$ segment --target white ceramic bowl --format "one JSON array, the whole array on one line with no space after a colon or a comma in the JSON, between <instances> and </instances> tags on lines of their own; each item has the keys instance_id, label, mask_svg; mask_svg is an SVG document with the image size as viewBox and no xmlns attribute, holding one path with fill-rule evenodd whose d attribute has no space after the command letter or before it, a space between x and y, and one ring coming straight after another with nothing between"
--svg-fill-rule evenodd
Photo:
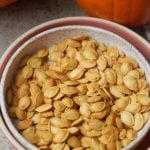
<instances>
[{"instance_id":1,"label":"white ceramic bowl","mask_svg":"<svg viewBox=\"0 0 150 150\"><path fill-rule=\"evenodd\" d=\"M56 43L61 40L72 36L73 35L80 34L84 34L88 35L94 39L104 42L107 45L114 45L118 47L125 52L127 56L132 56L136 59L140 66L140 67L144 69L146 74L146 78L149 85L150 85L150 67L148 63L145 58L141 55L137 49L127 41L121 37L109 31L104 30L99 28L87 26L71 25L73 26L66 26L58 27L51 29L49 29L45 31L34 36L23 43L14 53L9 60L6 66L2 75L1 84L1 89L0 93L1 99L1 104L2 114L6 123L6 124L10 131L14 136L25 148L30 150L30 149L34 150L37 149L36 147L26 141L16 129L14 126L13 120L11 120L8 114L7 109L8 107L5 100L5 95L6 91L11 83L13 79L14 72L17 70L18 66L19 63L22 58L28 54L32 54L42 47L49 46ZM138 136L136 140L134 140L131 144L130 143L126 149L133 149L144 137L148 131L150 127L150 118L141 131L139 133L138 131Z\"/></svg>"}]
</instances>

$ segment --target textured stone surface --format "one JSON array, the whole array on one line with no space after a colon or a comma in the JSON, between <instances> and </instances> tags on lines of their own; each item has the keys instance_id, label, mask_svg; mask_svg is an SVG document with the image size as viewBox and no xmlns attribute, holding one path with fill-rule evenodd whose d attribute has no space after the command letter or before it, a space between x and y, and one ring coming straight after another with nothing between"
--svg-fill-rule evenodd
<instances>
[{"instance_id":1,"label":"textured stone surface","mask_svg":"<svg viewBox=\"0 0 150 150\"><path fill-rule=\"evenodd\" d=\"M54 19L69 16L81 16L85 15L77 6L75 3L75 0L18 0L18 2L12 5L2 9L0 9L0 57L4 52L11 42L13 42L16 38L29 29L41 23ZM7 139L4 135L0 129L0 149L7 150L13 150L15 149ZM144 28L135 30L145 38L147 33L148 36L150 41L150 26L146 26L145 28L146 30L146 35L144 32ZM141 144L141 148L143 147Z\"/></svg>"}]
</instances>

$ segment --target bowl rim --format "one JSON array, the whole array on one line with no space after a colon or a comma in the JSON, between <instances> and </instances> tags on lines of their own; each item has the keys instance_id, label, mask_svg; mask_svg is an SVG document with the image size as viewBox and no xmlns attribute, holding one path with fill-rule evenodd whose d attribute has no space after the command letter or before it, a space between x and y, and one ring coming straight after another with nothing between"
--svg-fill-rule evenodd
<instances>
[{"instance_id":1,"label":"bowl rim","mask_svg":"<svg viewBox=\"0 0 150 150\"><path fill-rule=\"evenodd\" d=\"M101 19L94 18L88 17L68 17L66 18L58 19L44 23L35 27L31 29L25 33L12 43L8 49L7 49L2 58L1 61L2 62L0 66L0 72L2 75L3 69L4 69L9 57L11 57L11 56L17 48L18 47L23 44L26 40L48 29L64 25L68 25L75 24L92 26L99 27L103 29L101 26L106 26L104 29L108 26L109 27L107 30L109 29L110 30L112 26L116 28L119 28L119 31L117 32L121 32L122 30L122 34L120 35L118 34L120 33L114 33L117 34L122 37L123 33L126 31L129 35L131 34L136 40L137 37L137 41L141 41L145 46L147 50L150 50L150 44L145 40L138 35L132 31L131 31L128 29L127 28L115 23ZM13 137L7 134L9 139L12 140ZM128 42L132 44L129 40L125 38ZM114 30L112 30L116 32L118 31ZM134 39L133 42L135 42ZM133 45L136 47L134 44ZM15 146L17 147L16 144ZM130 31L130 34L129 33Z\"/></svg>"}]
</instances>

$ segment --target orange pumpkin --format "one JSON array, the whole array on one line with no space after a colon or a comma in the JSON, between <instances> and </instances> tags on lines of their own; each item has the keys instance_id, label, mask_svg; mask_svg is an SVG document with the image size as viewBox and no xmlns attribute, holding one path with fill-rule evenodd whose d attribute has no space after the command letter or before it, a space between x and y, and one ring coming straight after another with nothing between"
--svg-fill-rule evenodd
<instances>
[{"instance_id":1,"label":"orange pumpkin","mask_svg":"<svg viewBox=\"0 0 150 150\"><path fill-rule=\"evenodd\" d=\"M17 0L0 0L0 8L4 7L15 2Z\"/></svg>"},{"instance_id":2,"label":"orange pumpkin","mask_svg":"<svg viewBox=\"0 0 150 150\"><path fill-rule=\"evenodd\" d=\"M150 0L77 0L77 2L82 9L86 11L89 15L102 18L109 20L114 21L121 24L134 27L135 26L139 26L144 24L150 21Z\"/></svg>"}]
</instances>

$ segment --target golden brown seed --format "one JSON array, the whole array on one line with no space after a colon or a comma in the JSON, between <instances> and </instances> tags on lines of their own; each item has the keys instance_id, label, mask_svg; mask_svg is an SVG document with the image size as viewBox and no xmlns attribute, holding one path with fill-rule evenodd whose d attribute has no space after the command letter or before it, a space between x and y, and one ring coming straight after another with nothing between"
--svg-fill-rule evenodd
<instances>
[{"instance_id":1,"label":"golden brown seed","mask_svg":"<svg viewBox=\"0 0 150 150\"><path fill-rule=\"evenodd\" d=\"M23 85L22 83L18 89L16 95L17 93L17 98L22 98L24 96L29 96L30 92L29 85L27 83L23 83Z\"/></svg>"},{"instance_id":2,"label":"golden brown seed","mask_svg":"<svg viewBox=\"0 0 150 150\"><path fill-rule=\"evenodd\" d=\"M84 116L87 117L89 117L91 113L90 107L88 103L82 103L80 106L79 112Z\"/></svg>"},{"instance_id":3,"label":"golden brown seed","mask_svg":"<svg viewBox=\"0 0 150 150\"><path fill-rule=\"evenodd\" d=\"M132 65L130 63L126 62L124 62L121 66L121 72L125 75L132 70Z\"/></svg>"},{"instance_id":4,"label":"golden brown seed","mask_svg":"<svg viewBox=\"0 0 150 150\"><path fill-rule=\"evenodd\" d=\"M31 102L30 98L27 96L22 97L19 101L19 102L18 106L20 110L24 110L28 108Z\"/></svg>"},{"instance_id":5,"label":"golden brown seed","mask_svg":"<svg viewBox=\"0 0 150 150\"><path fill-rule=\"evenodd\" d=\"M72 59L66 56L67 57L65 57L61 60L61 64L60 64L63 69L68 71L69 70L74 70L72 69L76 68L77 64L77 61L74 59Z\"/></svg>"},{"instance_id":6,"label":"golden brown seed","mask_svg":"<svg viewBox=\"0 0 150 150\"><path fill-rule=\"evenodd\" d=\"M18 71L15 78L15 83L17 87L18 87L22 86L20 85L26 82L26 80L23 76L21 71Z\"/></svg>"},{"instance_id":7,"label":"golden brown seed","mask_svg":"<svg viewBox=\"0 0 150 150\"><path fill-rule=\"evenodd\" d=\"M73 105L73 100L72 99L68 97L64 97L62 100L63 105L65 105L67 107L72 107Z\"/></svg>"},{"instance_id":8,"label":"golden brown seed","mask_svg":"<svg viewBox=\"0 0 150 150\"><path fill-rule=\"evenodd\" d=\"M55 86L51 87L50 87L44 90L44 96L48 98L52 98L53 97L58 93L59 89L59 87Z\"/></svg>"},{"instance_id":9,"label":"golden brown seed","mask_svg":"<svg viewBox=\"0 0 150 150\"><path fill-rule=\"evenodd\" d=\"M121 98L115 101L115 105L114 105L117 111L123 111L125 109L129 102L129 97L125 97Z\"/></svg>"},{"instance_id":10,"label":"golden brown seed","mask_svg":"<svg viewBox=\"0 0 150 150\"><path fill-rule=\"evenodd\" d=\"M138 82L138 89L141 90L145 89L147 87L147 83L145 79L139 79Z\"/></svg>"},{"instance_id":11,"label":"golden brown seed","mask_svg":"<svg viewBox=\"0 0 150 150\"><path fill-rule=\"evenodd\" d=\"M133 77L129 76L125 76L123 79L123 81L126 87L135 92L137 92L138 88L138 84L136 79Z\"/></svg>"},{"instance_id":12,"label":"golden brown seed","mask_svg":"<svg viewBox=\"0 0 150 150\"><path fill-rule=\"evenodd\" d=\"M45 131L49 130L48 129L48 124L41 124L40 120L39 123L35 126L36 130Z\"/></svg>"},{"instance_id":13,"label":"golden brown seed","mask_svg":"<svg viewBox=\"0 0 150 150\"><path fill-rule=\"evenodd\" d=\"M144 124L145 123L148 121L149 117L149 112L147 112L143 113Z\"/></svg>"},{"instance_id":14,"label":"golden brown seed","mask_svg":"<svg viewBox=\"0 0 150 150\"><path fill-rule=\"evenodd\" d=\"M97 65L99 70L104 71L107 66L107 61L105 57L104 56L100 56L97 61Z\"/></svg>"},{"instance_id":15,"label":"golden brown seed","mask_svg":"<svg viewBox=\"0 0 150 150\"><path fill-rule=\"evenodd\" d=\"M82 124L83 118L81 115L78 119L72 122L71 126L76 126L80 124L81 122Z\"/></svg>"},{"instance_id":16,"label":"golden brown seed","mask_svg":"<svg viewBox=\"0 0 150 150\"><path fill-rule=\"evenodd\" d=\"M76 87L78 91L79 95L83 95L87 92L87 88L85 84L81 84Z\"/></svg>"},{"instance_id":17,"label":"golden brown seed","mask_svg":"<svg viewBox=\"0 0 150 150\"><path fill-rule=\"evenodd\" d=\"M32 101L34 101L36 105L36 107L40 106L40 104L41 106L44 100L44 97L42 92L40 92L35 95L31 97Z\"/></svg>"},{"instance_id":18,"label":"golden brown seed","mask_svg":"<svg viewBox=\"0 0 150 150\"><path fill-rule=\"evenodd\" d=\"M138 102L143 105L145 106L149 106L150 104L150 97L146 96L147 95L138 94L137 97Z\"/></svg>"},{"instance_id":19,"label":"golden brown seed","mask_svg":"<svg viewBox=\"0 0 150 150\"><path fill-rule=\"evenodd\" d=\"M38 142L40 137L35 133L25 133L27 134L23 134L23 135L27 140L33 144L37 143Z\"/></svg>"},{"instance_id":20,"label":"golden brown seed","mask_svg":"<svg viewBox=\"0 0 150 150\"><path fill-rule=\"evenodd\" d=\"M22 121L17 122L16 127L18 130L22 130L27 129L30 125L31 127L32 121L31 119L27 119Z\"/></svg>"},{"instance_id":21,"label":"golden brown seed","mask_svg":"<svg viewBox=\"0 0 150 150\"><path fill-rule=\"evenodd\" d=\"M105 126L102 131L102 134L106 135L107 134L111 135L116 133L117 135L118 133L118 129L115 127L111 125L109 126Z\"/></svg>"},{"instance_id":22,"label":"golden brown seed","mask_svg":"<svg viewBox=\"0 0 150 150\"><path fill-rule=\"evenodd\" d=\"M117 116L115 122L116 120L116 124L117 128L122 129L123 127L123 125L121 119L118 117Z\"/></svg>"},{"instance_id":23,"label":"golden brown seed","mask_svg":"<svg viewBox=\"0 0 150 150\"><path fill-rule=\"evenodd\" d=\"M114 70L112 69L107 68L105 71L105 73L106 81L111 84L115 84L116 82L116 74Z\"/></svg>"},{"instance_id":24,"label":"golden brown seed","mask_svg":"<svg viewBox=\"0 0 150 150\"><path fill-rule=\"evenodd\" d=\"M37 57L32 57L28 60L27 64L28 63L31 68L36 68L40 67L42 63L42 59Z\"/></svg>"},{"instance_id":25,"label":"golden brown seed","mask_svg":"<svg viewBox=\"0 0 150 150\"><path fill-rule=\"evenodd\" d=\"M69 80L71 81L65 81L64 84L67 85L74 85L74 86L79 84L79 82L77 81L73 81Z\"/></svg>"},{"instance_id":26,"label":"golden brown seed","mask_svg":"<svg viewBox=\"0 0 150 150\"><path fill-rule=\"evenodd\" d=\"M147 88L143 90L142 90L137 93L138 94L149 96L149 89Z\"/></svg>"},{"instance_id":27,"label":"golden brown seed","mask_svg":"<svg viewBox=\"0 0 150 150\"><path fill-rule=\"evenodd\" d=\"M37 112L44 112L49 110L53 107L52 106L51 104L44 104L42 105L41 105L35 109Z\"/></svg>"},{"instance_id":28,"label":"golden brown seed","mask_svg":"<svg viewBox=\"0 0 150 150\"><path fill-rule=\"evenodd\" d=\"M42 48L44 49L40 49L37 53L37 56L42 58L47 56L48 54L48 49L46 48Z\"/></svg>"},{"instance_id":29,"label":"golden brown seed","mask_svg":"<svg viewBox=\"0 0 150 150\"><path fill-rule=\"evenodd\" d=\"M43 124L47 125L49 123L50 119L48 118L40 118L39 123L39 124Z\"/></svg>"},{"instance_id":30,"label":"golden brown seed","mask_svg":"<svg viewBox=\"0 0 150 150\"><path fill-rule=\"evenodd\" d=\"M94 82L99 80L100 78L100 76L97 69L95 71L94 69L92 70L93 69L90 70L85 73L85 77L86 77L88 81Z\"/></svg>"},{"instance_id":31,"label":"golden brown seed","mask_svg":"<svg viewBox=\"0 0 150 150\"><path fill-rule=\"evenodd\" d=\"M107 116L105 123L108 125L115 125L115 120L116 116L114 112L111 112L109 116L108 114L108 118Z\"/></svg>"},{"instance_id":32,"label":"golden brown seed","mask_svg":"<svg viewBox=\"0 0 150 150\"><path fill-rule=\"evenodd\" d=\"M54 52L52 51L57 51L58 50L58 46L57 45L53 45L49 47L48 46L49 53Z\"/></svg>"},{"instance_id":33,"label":"golden brown seed","mask_svg":"<svg viewBox=\"0 0 150 150\"><path fill-rule=\"evenodd\" d=\"M29 133L35 133L35 127L33 126L28 127L27 129L23 130L22 135Z\"/></svg>"},{"instance_id":34,"label":"golden brown seed","mask_svg":"<svg viewBox=\"0 0 150 150\"><path fill-rule=\"evenodd\" d=\"M76 57L76 58L79 62L80 65L84 68L91 68L95 66L96 66L96 60L92 60L84 58L81 53L77 52Z\"/></svg>"},{"instance_id":35,"label":"golden brown seed","mask_svg":"<svg viewBox=\"0 0 150 150\"><path fill-rule=\"evenodd\" d=\"M46 145L42 145L44 146L39 146L39 149L42 150L48 149L48 146Z\"/></svg>"},{"instance_id":36,"label":"golden brown seed","mask_svg":"<svg viewBox=\"0 0 150 150\"><path fill-rule=\"evenodd\" d=\"M54 126L50 123L49 124L49 129L47 129L51 132L53 133L51 134L55 134L60 131L61 131L61 128Z\"/></svg>"},{"instance_id":37,"label":"golden brown seed","mask_svg":"<svg viewBox=\"0 0 150 150\"><path fill-rule=\"evenodd\" d=\"M106 134L99 137L100 142L104 144L108 144L110 136L111 135Z\"/></svg>"},{"instance_id":38,"label":"golden brown seed","mask_svg":"<svg viewBox=\"0 0 150 150\"><path fill-rule=\"evenodd\" d=\"M126 130L127 129L122 129L119 134L119 139L124 139L125 138L127 133Z\"/></svg>"},{"instance_id":39,"label":"golden brown seed","mask_svg":"<svg viewBox=\"0 0 150 150\"><path fill-rule=\"evenodd\" d=\"M35 72L35 75L36 77L39 81L40 83L40 81L43 82L48 78L48 76L45 72L45 71L41 69L37 69Z\"/></svg>"},{"instance_id":40,"label":"golden brown seed","mask_svg":"<svg viewBox=\"0 0 150 150\"><path fill-rule=\"evenodd\" d=\"M70 47L68 46L66 50L66 56L67 56L73 59L75 58L77 52L77 48Z\"/></svg>"},{"instance_id":41,"label":"golden brown seed","mask_svg":"<svg viewBox=\"0 0 150 150\"><path fill-rule=\"evenodd\" d=\"M21 61L20 63L20 67L22 67L26 65L29 58L29 56L25 56Z\"/></svg>"},{"instance_id":42,"label":"golden brown seed","mask_svg":"<svg viewBox=\"0 0 150 150\"><path fill-rule=\"evenodd\" d=\"M119 73L117 75L117 84L119 85L123 84L123 76L124 78L123 74Z\"/></svg>"},{"instance_id":43,"label":"golden brown seed","mask_svg":"<svg viewBox=\"0 0 150 150\"><path fill-rule=\"evenodd\" d=\"M77 41L72 39L67 39L67 45L74 48L77 48L81 46L80 42Z\"/></svg>"},{"instance_id":44,"label":"golden brown seed","mask_svg":"<svg viewBox=\"0 0 150 150\"><path fill-rule=\"evenodd\" d=\"M26 119L27 115L27 112L23 110L20 110L17 106L16 108L16 115L19 120L23 120Z\"/></svg>"},{"instance_id":45,"label":"golden brown seed","mask_svg":"<svg viewBox=\"0 0 150 150\"><path fill-rule=\"evenodd\" d=\"M142 77L146 74L145 73L143 69L139 68L137 69L135 69L139 72L139 76Z\"/></svg>"},{"instance_id":46,"label":"golden brown seed","mask_svg":"<svg viewBox=\"0 0 150 150\"><path fill-rule=\"evenodd\" d=\"M56 96L53 97L53 100L57 100L61 99L64 95L61 91L59 91Z\"/></svg>"},{"instance_id":47,"label":"golden brown seed","mask_svg":"<svg viewBox=\"0 0 150 150\"><path fill-rule=\"evenodd\" d=\"M61 102L63 101L57 101L53 102L53 104L54 108L58 111L64 111L65 107L65 105Z\"/></svg>"},{"instance_id":48,"label":"golden brown seed","mask_svg":"<svg viewBox=\"0 0 150 150\"><path fill-rule=\"evenodd\" d=\"M106 106L106 103L104 102L97 102L90 105L90 107L91 111L94 112L98 112L104 110Z\"/></svg>"},{"instance_id":49,"label":"golden brown seed","mask_svg":"<svg viewBox=\"0 0 150 150\"><path fill-rule=\"evenodd\" d=\"M117 47L112 46L108 46L107 49L109 56L112 57L118 58L119 54L119 51Z\"/></svg>"},{"instance_id":50,"label":"golden brown seed","mask_svg":"<svg viewBox=\"0 0 150 150\"><path fill-rule=\"evenodd\" d=\"M52 117L53 116L53 112L51 111L48 111L40 113L40 116L43 117Z\"/></svg>"},{"instance_id":51,"label":"golden brown seed","mask_svg":"<svg viewBox=\"0 0 150 150\"><path fill-rule=\"evenodd\" d=\"M69 123L65 121L58 117L52 117L50 120L50 121L54 126L62 128L67 127L70 125Z\"/></svg>"},{"instance_id":52,"label":"golden brown seed","mask_svg":"<svg viewBox=\"0 0 150 150\"><path fill-rule=\"evenodd\" d=\"M96 51L94 51L96 50L90 47L86 48L85 48L82 53L83 57L85 57L87 59L93 60L97 59L98 55Z\"/></svg>"},{"instance_id":53,"label":"golden brown seed","mask_svg":"<svg viewBox=\"0 0 150 150\"><path fill-rule=\"evenodd\" d=\"M99 145L100 150L106 150L107 149L106 145L100 142Z\"/></svg>"},{"instance_id":54,"label":"golden brown seed","mask_svg":"<svg viewBox=\"0 0 150 150\"><path fill-rule=\"evenodd\" d=\"M65 144L65 146L63 150L70 150L70 146L67 144Z\"/></svg>"},{"instance_id":55,"label":"golden brown seed","mask_svg":"<svg viewBox=\"0 0 150 150\"><path fill-rule=\"evenodd\" d=\"M86 103L88 98L88 96L86 95L82 95L80 96L76 96L73 98L74 102L78 105L81 105L82 103Z\"/></svg>"},{"instance_id":56,"label":"golden brown seed","mask_svg":"<svg viewBox=\"0 0 150 150\"><path fill-rule=\"evenodd\" d=\"M132 93L126 86L122 85L118 85L117 87L120 92L126 95L131 95Z\"/></svg>"},{"instance_id":57,"label":"golden brown seed","mask_svg":"<svg viewBox=\"0 0 150 150\"><path fill-rule=\"evenodd\" d=\"M33 123L34 124L38 124L40 120L40 115L37 113L33 115L31 119Z\"/></svg>"},{"instance_id":58,"label":"golden brown seed","mask_svg":"<svg viewBox=\"0 0 150 150\"><path fill-rule=\"evenodd\" d=\"M66 50L67 46L67 42L68 41L64 40L58 43L58 50L62 52L64 52ZM56 48L55 47L55 49L56 49Z\"/></svg>"},{"instance_id":59,"label":"golden brown seed","mask_svg":"<svg viewBox=\"0 0 150 150\"><path fill-rule=\"evenodd\" d=\"M120 141L118 139L116 142L116 150L121 150L122 146Z\"/></svg>"},{"instance_id":60,"label":"golden brown seed","mask_svg":"<svg viewBox=\"0 0 150 150\"><path fill-rule=\"evenodd\" d=\"M132 70L128 72L127 75L128 76L135 77L133 78L139 79L140 75L141 74L137 71L139 70Z\"/></svg>"},{"instance_id":61,"label":"golden brown seed","mask_svg":"<svg viewBox=\"0 0 150 150\"><path fill-rule=\"evenodd\" d=\"M80 140L75 136L70 136L67 141L68 145L73 148L80 147L81 145Z\"/></svg>"},{"instance_id":62,"label":"golden brown seed","mask_svg":"<svg viewBox=\"0 0 150 150\"><path fill-rule=\"evenodd\" d=\"M126 125L129 127L133 126L134 124L134 118L132 114L130 112L126 111L122 111L121 114L121 121Z\"/></svg>"},{"instance_id":63,"label":"golden brown seed","mask_svg":"<svg viewBox=\"0 0 150 150\"><path fill-rule=\"evenodd\" d=\"M138 103L131 103L133 104L128 104L126 108L124 109L127 111L133 113L131 114L135 114L138 113L141 109L141 105Z\"/></svg>"},{"instance_id":64,"label":"golden brown seed","mask_svg":"<svg viewBox=\"0 0 150 150\"><path fill-rule=\"evenodd\" d=\"M33 73L33 69L29 66L25 66L22 70L22 74L24 78L28 78L27 79L31 77Z\"/></svg>"},{"instance_id":65,"label":"golden brown seed","mask_svg":"<svg viewBox=\"0 0 150 150\"><path fill-rule=\"evenodd\" d=\"M110 136L109 141L107 145L107 148L112 150L116 150L116 145L117 135L114 134Z\"/></svg>"},{"instance_id":66,"label":"golden brown seed","mask_svg":"<svg viewBox=\"0 0 150 150\"><path fill-rule=\"evenodd\" d=\"M99 150L99 142L97 138L93 138L91 139L90 148L93 150Z\"/></svg>"},{"instance_id":67,"label":"golden brown seed","mask_svg":"<svg viewBox=\"0 0 150 150\"><path fill-rule=\"evenodd\" d=\"M56 144L52 143L49 148L51 148L51 150L64 150L65 148L65 143L58 143ZM67 150L67 149L66 148L66 150Z\"/></svg>"},{"instance_id":68,"label":"golden brown seed","mask_svg":"<svg viewBox=\"0 0 150 150\"><path fill-rule=\"evenodd\" d=\"M77 119L78 119L79 115L80 115L78 111L75 109L69 109L65 111L64 114L66 119L73 121Z\"/></svg>"},{"instance_id":69,"label":"golden brown seed","mask_svg":"<svg viewBox=\"0 0 150 150\"><path fill-rule=\"evenodd\" d=\"M81 139L81 145L84 147L90 147L91 139L91 137L82 136Z\"/></svg>"},{"instance_id":70,"label":"golden brown seed","mask_svg":"<svg viewBox=\"0 0 150 150\"><path fill-rule=\"evenodd\" d=\"M56 143L61 143L65 141L68 137L69 136L69 132L65 129L61 130L55 134L54 133L53 142Z\"/></svg>"},{"instance_id":71,"label":"golden brown seed","mask_svg":"<svg viewBox=\"0 0 150 150\"><path fill-rule=\"evenodd\" d=\"M69 95L73 95L79 92L78 91L76 88L77 87L71 86L64 86L60 88L60 89L63 94L67 95L71 96Z\"/></svg>"},{"instance_id":72,"label":"golden brown seed","mask_svg":"<svg viewBox=\"0 0 150 150\"><path fill-rule=\"evenodd\" d=\"M36 130L36 132L44 142L45 143L48 143L46 145L50 143L51 143L53 136L53 134L51 132L45 131ZM44 145L46 144L42 144Z\"/></svg>"},{"instance_id":73,"label":"golden brown seed","mask_svg":"<svg viewBox=\"0 0 150 150\"><path fill-rule=\"evenodd\" d=\"M79 66L79 67L76 68L69 73L68 76L71 80L76 80L80 79L83 75L85 71L85 69L84 68Z\"/></svg>"},{"instance_id":74,"label":"golden brown seed","mask_svg":"<svg viewBox=\"0 0 150 150\"><path fill-rule=\"evenodd\" d=\"M79 128L77 127L70 127L72 128L68 128L69 133L71 134L75 134L79 132Z\"/></svg>"},{"instance_id":75,"label":"golden brown seed","mask_svg":"<svg viewBox=\"0 0 150 150\"><path fill-rule=\"evenodd\" d=\"M117 86L110 86L110 93L114 96L118 98L124 97L124 94L120 92Z\"/></svg>"},{"instance_id":76,"label":"golden brown seed","mask_svg":"<svg viewBox=\"0 0 150 150\"><path fill-rule=\"evenodd\" d=\"M40 87L36 84L35 83L31 83L30 86L30 91L31 95L36 95L36 94L41 92L41 91Z\"/></svg>"},{"instance_id":77,"label":"golden brown seed","mask_svg":"<svg viewBox=\"0 0 150 150\"><path fill-rule=\"evenodd\" d=\"M94 130L101 130L104 125L104 122L101 121L96 119L90 119L88 122L89 127Z\"/></svg>"},{"instance_id":78,"label":"golden brown seed","mask_svg":"<svg viewBox=\"0 0 150 150\"><path fill-rule=\"evenodd\" d=\"M130 57L126 57L126 60L130 63L131 63L134 69L138 67L138 64L136 60L135 61L135 57L134 59L131 55Z\"/></svg>"},{"instance_id":79,"label":"golden brown seed","mask_svg":"<svg viewBox=\"0 0 150 150\"><path fill-rule=\"evenodd\" d=\"M135 139L137 135L136 136L136 131L132 129L128 129L127 132L127 134L126 135L129 140L134 140Z\"/></svg>"},{"instance_id":80,"label":"golden brown seed","mask_svg":"<svg viewBox=\"0 0 150 150\"><path fill-rule=\"evenodd\" d=\"M121 139L121 143L123 147L125 147L132 142L130 141L132 140L130 140L126 138L122 140Z\"/></svg>"},{"instance_id":81,"label":"golden brown seed","mask_svg":"<svg viewBox=\"0 0 150 150\"><path fill-rule=\"evenodd\" d=\"M103 119L106 115L108 112L105 108L103 111L94 113L91 114L91 119Z\"/></svg>"},{"instance_id":82,"label":"golden brown seed","mask_svg":"<svg viewBox=\"0 0 150 150\"><path fill-rule=\"evenodd\" d=\"M27 115L27 119L30 119L34 114L35 113L31 111L30 113L28 110Z\"/></svg>"},{"instance_id":83,"label":"golden brown seed","mask_svg":"<svg viewBox=\"0 0 150 150\"><path fill-rule=\"evenodd\" d=\"M136 114L135 115L135 122L133 128L133 129L137 131L141 129L142 128L144 124L144 120L142 114L138 113Z\"/></svg>"},{"instance_id":84,"label":"golden brown seed","mask_svg":"<svg viewBox=\"0 0 150 150\"><path fill-rule=\"evenodd\" d=\"M54 51L50 53L48 57L51 61L57 61L65 56L63 52L59 51Z\"/></svg>"}]
</instances>

